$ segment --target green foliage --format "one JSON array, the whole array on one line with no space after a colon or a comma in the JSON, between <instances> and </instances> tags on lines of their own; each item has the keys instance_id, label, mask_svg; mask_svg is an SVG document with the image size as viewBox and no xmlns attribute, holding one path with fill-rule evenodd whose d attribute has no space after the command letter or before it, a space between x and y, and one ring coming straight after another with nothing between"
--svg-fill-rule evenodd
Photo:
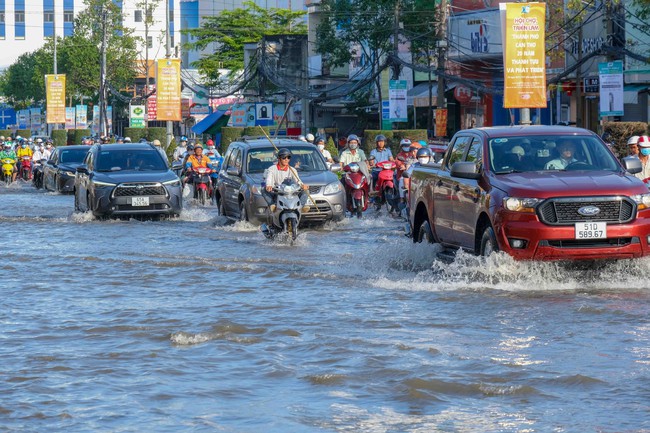
<instances>
[{"instance_id":1,"label":"green foliage","mask_svg":"<svg viewBox=\"0 0 650 433\"><path fill-rule=\"evenodd\" d=\"M76 145L81 144L82 144L82 138L85 137L92 135L90 129L75 129L73 130L69 130L68 138L69 137L71 142Z\"/></svg>"},{"instance_id":2,"label":"green foliage","mask_svg":"<svg viewBox=\"0 0 650 433\"><path fill-rule=\"evenodd\" d=\"M67 131L65 130L59 129L57 130L53 130L52 133L52 140L54 141L54 145L57 147L63 146L67 145Z\"/></svg>"},{"instance_id":3,"label":"green foliage","mask_svg":"<svg viewBox=\"0 0 650 433\"><path fill-rule=\"evenodd\" d=\"M332 136L330 136L327 140L325 147L326 150L330 152L330 154L334 157L339 155L338 148Z\"/></svg>"},{"instance_id":4,"label":"green foliage","mask_svg":"<svg viewBox=\"0 0 650 433\"><path fill-rule=\"evenodd\" d=\"M130 138L132 142L137 142L141 139L143 138L147 138L148 134L148 132L146 128L135 128L127 127L125 128L124 129L124 136Z\"/></svg>"},{"instance_id":5,"label":"green foliage","mask_svg":"<svg viewBox=\"0 0 650 433\"><path fill-rule=\"evenodd\" d=\"M630 137L650 134L650 128L647 122L603 122L603 133L610 133L610 140L613 144L614 151L621 157L628 155L628 148L627 141Z\"/></svg>"},{"instance_id":6,"label":"green foliage","mask_svg":"<svg viewBox=\"0 0 650 433\"><path fill-rule=\"evenodd\" d=\"M204 55L198 60L191 64L206 76L210 85L216 85L220 83L220 69L228 69L234 72L244 69L244 44L259 42L264 35L293 34L307 34L307 29L303 17L306 12L285 9L273 8L266 9L258 6L252 1L245 1L242 8L231 10L224 10L218 15L202 17L201 28L184 30L184 33L194 38L193 42L186 43L183 48L193 50L203 50L215 45L219 48L212 50L211 54Z\"/></svg>"},{"instance_id":7,"label":"green foliage","mask_svg":"<svg viewBox=\"0 0 650 433\"><path fill-rule=\"evenodd\" d=\"M0 130L0 136L8 137L12 136L13 132L12 130L4 129L2 130Z\"/></svg>"},{"instance_id":8,"label":"green foliage","mask_svg":"<svg viewBox=\"0 0 650 433\"><path fill-rule=\"evenodd\" d=\"M237 140L244 135L244 127L222 127L221 134L220 152L223 156L230 143Z\"/></svg>"},{"instance_id":9,"label":"green foliage","mask_svg":"<svg viewBox=\"0 0 650 433\"><path fill-rule=\"evenodd\" d=\"M151 142L156 139L160 141L163 148L165 148L167 140L167 136L166 127L150 127L146 128L147 134L147 139Z\"/></svg>"},{"instance_id":10,"label":"green foliage","mask_svg":"<svg viewBox=\"0 0 650 433\"><path fill-rule=\"evenodd\" d=\"M386 147L390 148L394 155L395 153L392 148L393 134L394 131L376 130L365 130L363 136L363 142L362 146L367 155L369 155L369 153L372 149L376 148L375 139L376 135L382 134L386 136L387 140Z\"/></svg>"},{"instance_id":11,"label":"green foliage","mask_svg":"<svg viewBox=\"0 0 650 433\"><path fill-rule=\"evenodd\" d=\"M31 136L31 130L27 129L19 129L17 130L16 131L16 136L20 135L23 138L30 138Z\"/></svg>"}]
</instances>

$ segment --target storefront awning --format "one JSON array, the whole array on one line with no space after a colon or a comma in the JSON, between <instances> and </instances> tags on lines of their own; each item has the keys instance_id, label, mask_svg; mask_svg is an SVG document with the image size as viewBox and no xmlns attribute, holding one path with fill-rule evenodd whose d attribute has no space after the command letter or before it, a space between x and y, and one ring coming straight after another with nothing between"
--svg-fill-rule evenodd
<instances>
[{"instance_id":1,"label":"storefront awning","mask_svg":"<svg viewBox=\"0 0 650 433\"><path fill-rule=\"evenodd\" d=\"M638 104L638 94L640 91L648 89L649 85L630 84L624 86L624 104Z\"/></svg>"},{"instance_id":2,"label":"storefront awning","mask_svg":"<svg viewBox=\"0 0 650 433\"><path fill-rule=\"evenodd\" d=\"M191 128L192 131L197 134L203 134L205 133L214 135L219 132L223 126L226 126L230 117L230 111L216 110Z\"/></svg>"},{"instance_id":3,"label":"storefront awning","mask_svg":"<svg viewBox=\"0 0 650 433\"><path fill-rule=\"evenodd\" d=\"M428 107L430 102L429 99L429 83L419 83L407 92L407 106L424 107ZM432 106L437 106L437 97L438 87L437 81L431 82L432 90L432 97L431 102ZM453 82L447 82L445 88L446 92L447 91L456 87L457 83Z\"/></svg>"}]
</instances>

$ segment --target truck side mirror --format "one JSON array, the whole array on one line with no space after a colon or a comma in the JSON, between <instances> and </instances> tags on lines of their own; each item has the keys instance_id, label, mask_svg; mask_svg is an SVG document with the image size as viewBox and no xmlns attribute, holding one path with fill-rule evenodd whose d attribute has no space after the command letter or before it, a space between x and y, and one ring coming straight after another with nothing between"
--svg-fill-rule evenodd
<instances>
[{"instance_id":1,"label":"truck side mirror","mask_svg":"<svg viewBox=\"0 0 650 433\"><path fill-rule=\"evenodd\" d=\"M631 174L635 174L640 172L643 170L641 161L636 157L632 156L628 156L621 159L622 164L626 171Z\"/></svg>"},{"instance_id":2,"label":"truck side mirror","mask_svg":"<svg viewBox=\"0 0 650 433\"><path fill-rule=\"evenodd\" d=\"M469 179L478 179L481 177L481 173L479 172L478 165L474 162L457 162L452 165L451 170L451 177L455 177Z\"/></svg>"}]
</instances>

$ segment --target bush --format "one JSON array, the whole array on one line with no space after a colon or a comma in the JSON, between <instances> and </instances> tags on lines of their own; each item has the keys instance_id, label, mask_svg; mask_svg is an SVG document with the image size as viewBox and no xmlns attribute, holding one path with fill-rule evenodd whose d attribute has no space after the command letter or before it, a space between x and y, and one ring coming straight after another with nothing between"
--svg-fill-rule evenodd
<instances>
[{"instance_id":1,"label":"bush","mask_svg":"<svg viewBox=\"0 0 650 433\"><path fill-rule=\"evenodd\" d=\"M25 129L20 129L16 131L16 136L20 135L23 138L30 138L32 134L31 135L31 130Z\"/></svg>"},{"instance_id":2,"label":"bush","mask_svg":"<svg viewBox=\"0 0 650 433\"><path fill-rule=\"evenodd\" d=\"M13 131L6 129L2 130L0 130L0 135L6 137L11 137L13 132Z\"/></svg>"},{"instance_id":3,"label":"bush","mask_svg":"<svg viewBox=\"0 0 650 433\"><path fill-rule=\"evenodd\" d=\"M246 128L240 127L222 127L221 132L221 140L219 152L224 156L226 151L230 143L237 140L243 136L244 130Z\"/></svg>"},{"instance_id":4,"label":"bush","mask_svg":"<svg viewBox=\"0 0 650 433\"><path fill-rule=\"evenodd\" d=\"M649 135L649 125L644 122L603 122L603 133L610 133L610 142L613 143L613 147L616 154L622 157L627 156L629 152L628 149L627 140L634 135Z\"/></svg>"},{"instance_id":5,"label":"bush","mask_svg":"<svg viewBox=\"0 0 650 433\"><path fill-rule=\"evenodd\" d=\"M146 138L148 133L146 128L137 128L127 127L125 128L124 129L124 136L130 138L132 142L137 142L141 140L139 139Z\"/></svg>"},{"instance_id":6,"label":"bush","mask_svg":"<svg viewBox=\"0 0 650 433\"><path fill-rule=\"evenodd\" d=\"M393 140L393 130L365 130L363 136L363 142L362 147L367 156L368 156L371 150L376 148L375 139L377 135L381 134L385 135L387 139L386 147L391 149L395 157L396 153L392 148ZM399 140L397 145L399 144Z\"/></svg>"},{"instance_id":7,"label":"bush","mask_svg":"<svg viewBox=\"0 0 650 433\"><path fill-rule=\"evenodd\" d=\"M245 127L242 135L245 136L264 137L264 134L260 128L260 126L256 126L252 127ZM272 127L266 126L265 127L261 127L266 133L267 135L271 136L272 132L271 134Z\"/></svg>"},{"instance_id":8,"label":"bush","mask_svg":"<svg viewBox=\"0 0 650 433\"><path fill-rule=\"evenodd\" d=\"M53 130L51 136L55 146L58 147L67 145L67 141L68 133L66 130L58 129L57 130Z\"/></svg>"},{"instance_id":9,"label":"bush","mask_svg":"<svg viewBox=\"0 0 650 433\"><path fill-rule=\"evenodd\" d=\"M399 143L403 138L407 138L414 142L421 140L427 141L427 130L424 129L420 130L410 129L412 130L393 130L393 140L391 144L391 149L395 155L399 152Z\"/></svg>"},{"instance_id":10,"label":"bush","mask_svg":"<svg viewBox=\"0 0 650 433\"><path fill-rule=\"evenodd\" d=\"M156 139L160 140L163 149L166 147L167 137L166 127L150 127L146 129L147 133L147 139L151 142Z\"/></svg>"},{"instance_id":11,"label":"bush","mask_svg":"<svg viewBox=\"0 0 650 433\"><path fill-rule=\"evenodd\" d=\"M327 141L325 147L326 150L329 151L333 158L334 157L338 157L339 154L337 145L335 144L334 139L330 136Z\"/></svg>"},{"instance_id":12,"label":"bush","mask_svg":"<svg viewBox=\"0 0 650 433\"><path fill-rule=\"evenodd\" d=\"M83 137L87 137L91 135L91 133L90 129L74 129L76 130L72 130L73 134L73 143L76 144L82 144L82 139Z\"/></svg>"}]
</instances>

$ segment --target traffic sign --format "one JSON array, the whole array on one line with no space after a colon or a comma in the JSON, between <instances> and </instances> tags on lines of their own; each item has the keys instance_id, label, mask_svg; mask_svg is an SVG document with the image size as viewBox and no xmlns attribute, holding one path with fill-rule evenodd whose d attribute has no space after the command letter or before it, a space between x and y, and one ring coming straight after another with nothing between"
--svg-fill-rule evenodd
<instances>
[{"instance_id":1,"label":"traffic sign","mask_svg":"<svg viewBox=\"0 0 650 433\"><path fill-rule=\"evenodd\" d=\"M16 125L16 111L12 108L0 108L0 129L7 129L11 125Z\"/></svg>"},{"instance_id":2,"label":"traffic sign","mask_svg":"<svg viewBox=\"0 0 650 433\"><path fill-rule=\"evenodd\" d=\"M270 102L266 103L256 103L255 106L256 119L255 120L255 125L266 126L273 125L273 104Z\"/></svg>"}]
</instances>

